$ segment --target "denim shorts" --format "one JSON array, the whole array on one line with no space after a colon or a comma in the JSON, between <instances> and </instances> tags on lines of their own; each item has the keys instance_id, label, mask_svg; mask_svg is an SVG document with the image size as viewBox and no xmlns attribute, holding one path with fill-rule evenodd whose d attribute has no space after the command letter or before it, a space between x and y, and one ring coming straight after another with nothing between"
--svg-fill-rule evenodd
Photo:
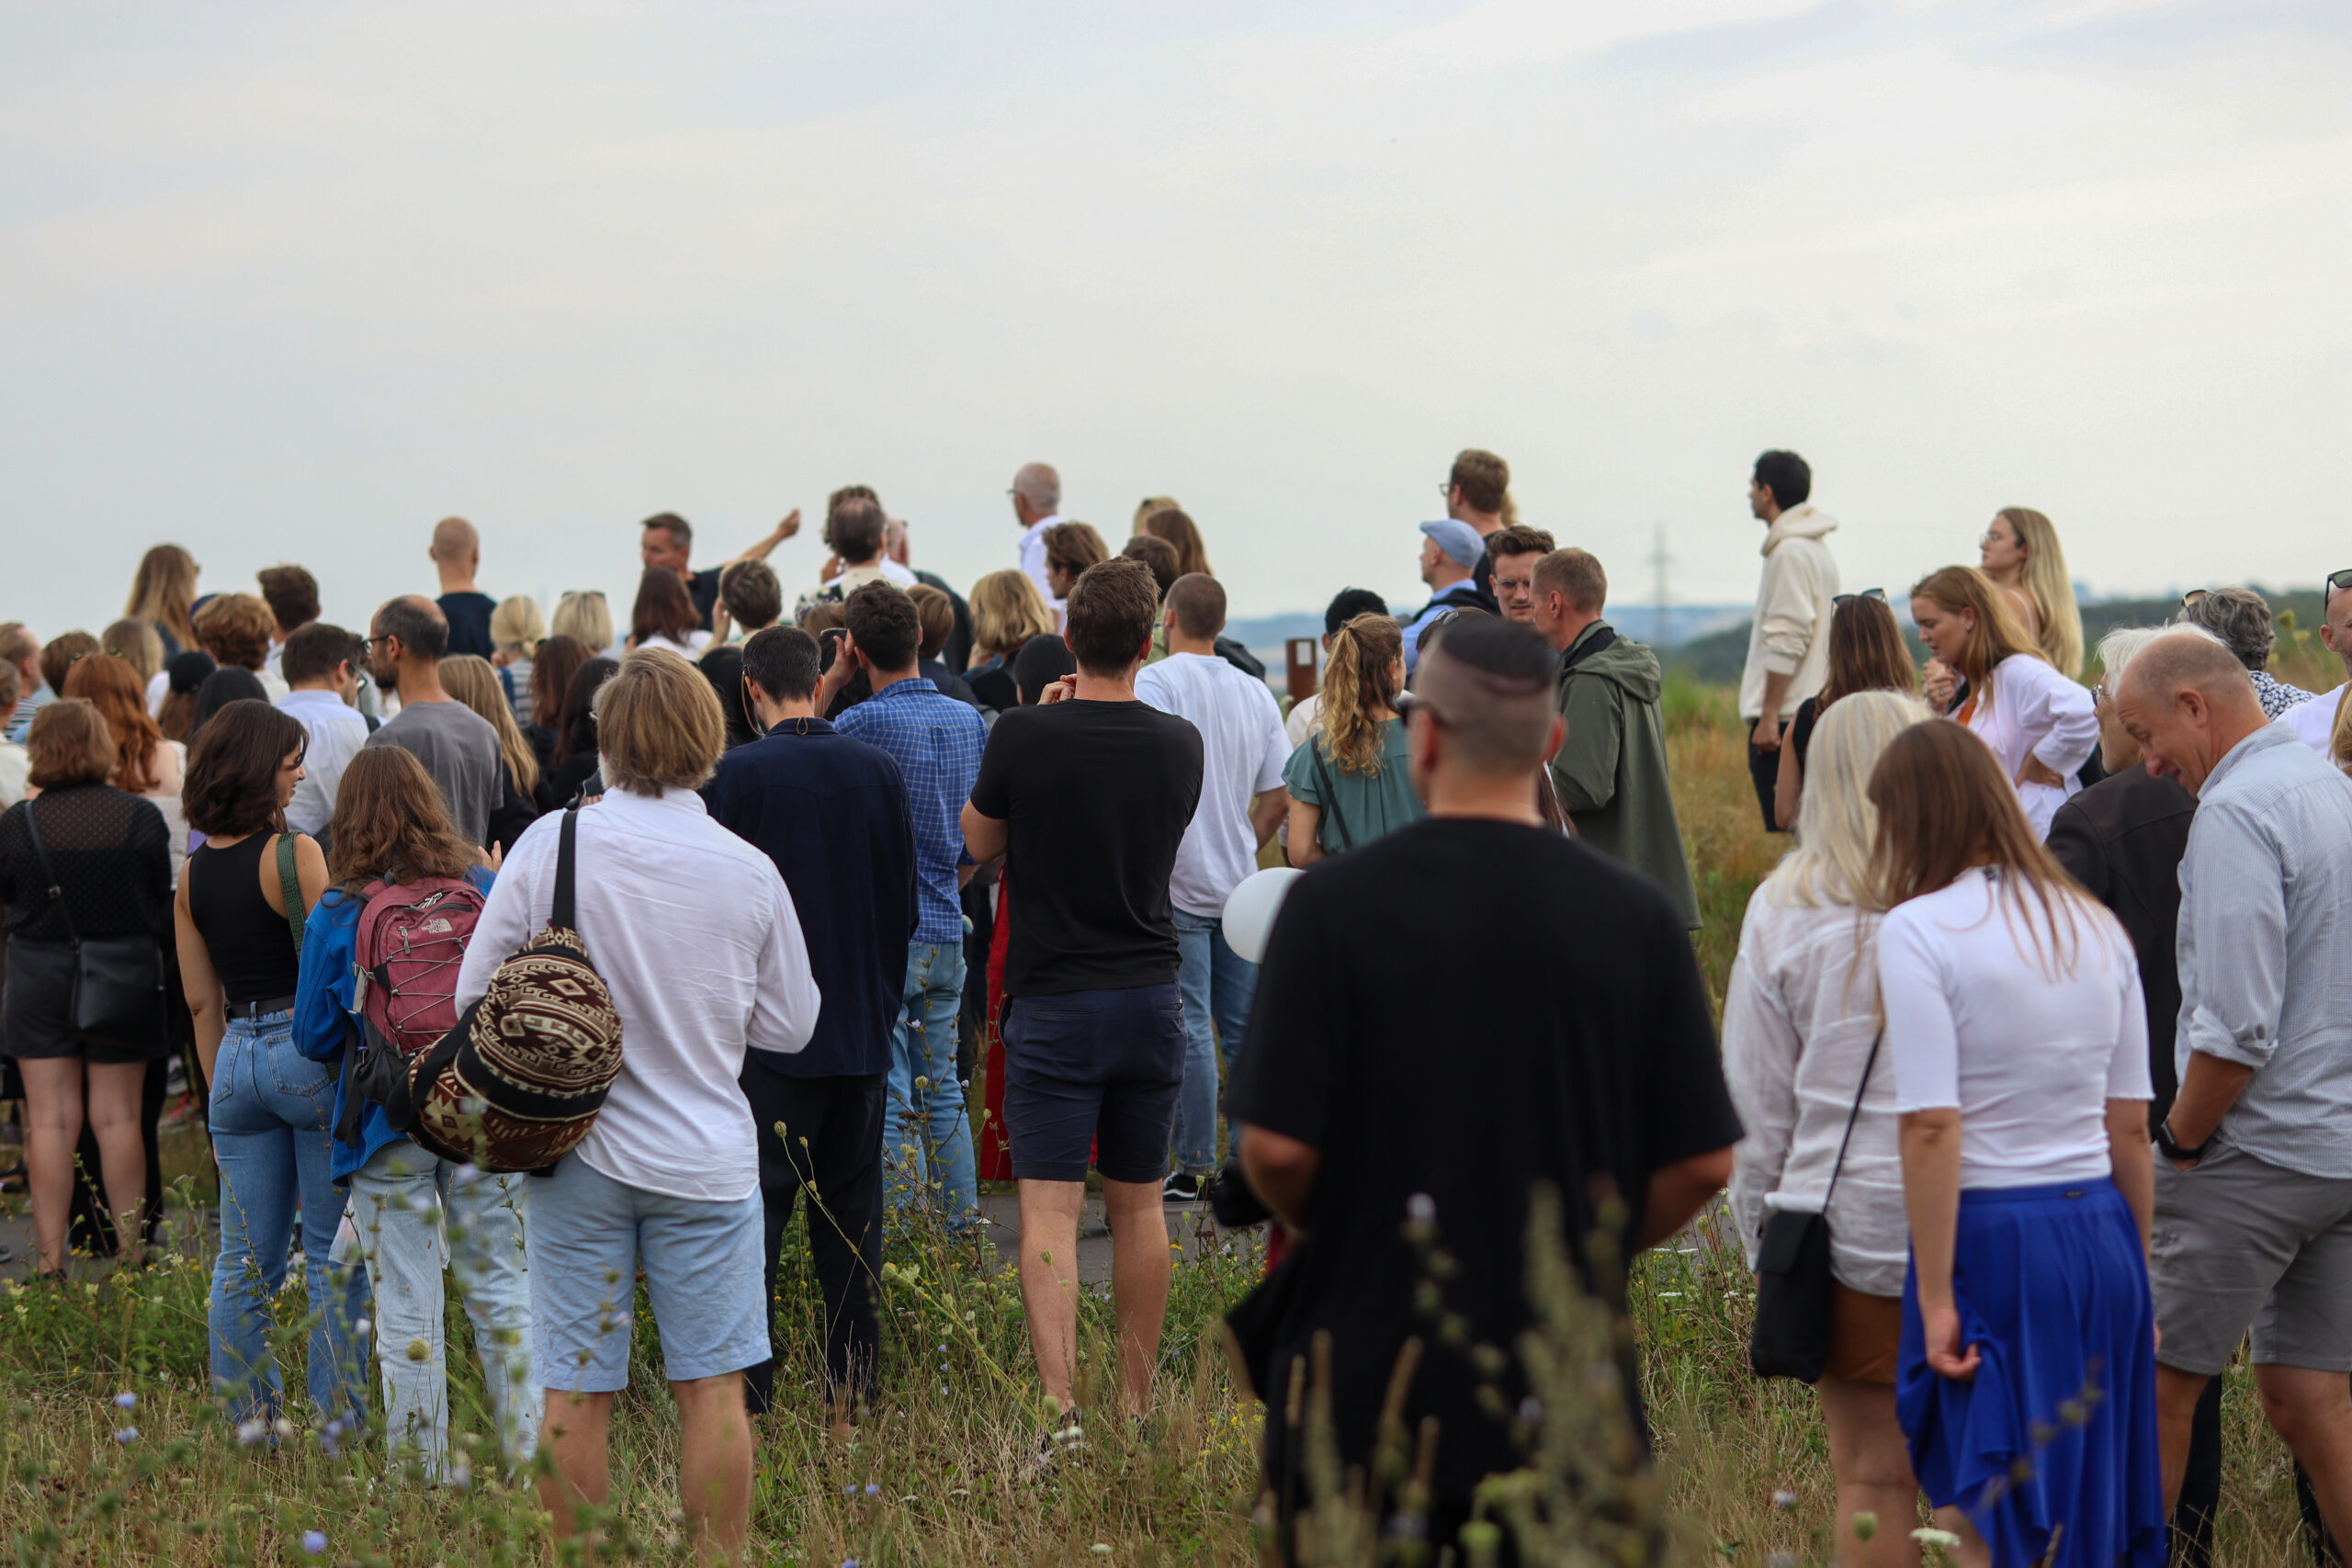
<instances>
[{"instance_id":1,"label":"denim shorts","mask_svg":"<svg viewBox=\"0 0 2352 1568\"><path fill-rule=\"evenodd\" d=\"M1182 1000L1175 984L1012 999L1003 1032L1006 1077L1003 1111L1016 1179L1083 1181L1092 1145L1093 1164L1108 1180L1158 1183L1166 1173L1170 1138L1183 1079L1186 1038Z\"/></svg>"},{"instance_id":2,"label":"denim shorts","mask_svg":"<svg viewBox=\"0 0 2352 1568\"><path fill-rule=\"evenodd\" d=\"M552 1178L533 1181L526 1235L537 1373L545 1388L570 1393L610 1393L627 1387L638 1270L642 1265L668 1381L684 1382L738 1371L763 1361L771 1354L764 1312L762 1200L756 1190L740 1201L714 1202L674 1198L627 1185L593 1169L576 1154L561 1161Z\"/></svg>"}]
</instances>

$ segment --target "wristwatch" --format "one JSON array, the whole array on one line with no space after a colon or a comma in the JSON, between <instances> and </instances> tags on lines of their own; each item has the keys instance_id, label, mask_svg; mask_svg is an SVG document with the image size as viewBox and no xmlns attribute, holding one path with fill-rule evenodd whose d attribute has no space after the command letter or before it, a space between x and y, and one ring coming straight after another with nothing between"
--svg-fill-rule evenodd
<instances>
[{"instance_id":1,"label":"wristwatch","mask_svg":"<svg viewBox=\"0 0 2352 1568\"><path fill-rule=\"evenodd\" d=\"M2154 1141L2160 1151L2168 1158L2180 1163L2196 1163L2205 1156L2212 1141L2211 1134L2204 1143L2192 1147L2183 1147L2172 1136L2168 1117L2158 1124L2154 1136Z\"/></svg>"}]
</instances>

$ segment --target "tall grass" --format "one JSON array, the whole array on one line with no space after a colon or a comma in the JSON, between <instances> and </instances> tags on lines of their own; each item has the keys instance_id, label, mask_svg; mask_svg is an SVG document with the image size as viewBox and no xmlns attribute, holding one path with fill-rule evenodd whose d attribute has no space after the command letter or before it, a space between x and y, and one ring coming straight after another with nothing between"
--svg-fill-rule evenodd
<instances>
[{"instance_id":1,"label":"tall grass","mask_svg":"<svg viewBox=\"0 0 2352 1568\"><path fill-rule=\"evenodd\" d=\"M1258 1274L1256 1240L1201 1232L1177 1259L1154 1420L1137 1427L1114 1416L1108 1291L1083 1292L1080 1398L1091 1414L1084 1452L1038 1472L1039 1411L1011 1272L974 1268L934 1235L895 1232L884 1290L884 1385L872 1416L847 1445L827 1437L820 1405L821 1330L803 1221L795 1221L776 1304L790 1347L777 1375L778 1408L761 1425L750 1559L788 1564L1217 1564L1253 1562L1258 1406L1237 1396L1219 1348L1219 1318ZM454 1448L473 1457L471 1486L434 1490L383 1459L379 1441L325 1445L294 1407L277 1438L242 1446L214 1408L205 1364L209 1247L135 1273L84 1263L79 1281L0 1292L0 1560L74 1564L537 1563L546 1560L542 1517L526 1481L503 1479L461 1303L448 1307ZM1674 1244L1634 1259L1628 1287L1673 1562L1764 1566L1783 1551L1808 1564L1829 1561L1832 1490L1822 1430L1808 1389L1750 1378L1745 1365L1752 1283L1720 1218L1707 1218ZM1761 831L1729 693L1676 681L1667 693L1670 765L1706 922L1697 950L1718 1004L1747 900L1782 843ZM612 1561L682 1562L676 1499L676 1423L640 1293L629 1389L615 1412ZM2218 1561L2226 1568L2301 1568L2289 1467L2242 1366L2230 1373L2224 1404L2227 1463ZM179 1234L200 1236L202 1138L181 1129L166 1142ZM301 1389L300 1270L277 1305L287 1387Z\"/></svg>"}]
</instances>

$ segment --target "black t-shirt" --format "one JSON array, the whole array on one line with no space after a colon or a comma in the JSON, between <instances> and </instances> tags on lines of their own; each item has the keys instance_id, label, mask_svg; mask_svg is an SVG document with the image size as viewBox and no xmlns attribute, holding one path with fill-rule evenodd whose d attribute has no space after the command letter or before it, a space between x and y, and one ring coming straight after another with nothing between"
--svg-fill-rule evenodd
<instances>
[{"instance_id":1,"label":"black t-shirt","mask_svg":"<svg viewBox=\"0 0 2352 1568\"><path fill-rule=\"evenodd\" d=\"M1190 722L1137 702L1071 701L1005 710L989 734L969 802L977 811L1010 825L1007 870L1013 912L1005 968L1006 994L1031 997L1173 983L1180 961L1169 887L1173 861L1199 799L1204 761L1200 733Z\"/></svg>"},{"instance_id":2,"label":"black t-shirt","mask_svg":"<svg viewBox=\"0 0 2352 1568\"><path fill-rule=\"evenodd\" d=\"M724 569L719 567L686 573L686 581L690 598L697 613L701 629L713 630L714 611L718 599L720 576Z\"/></svg>"},{"instance_id":3,"label":"black t-shirt","mask_svg":"<svg viewBox=\"0 0 2352 1568\"><path fill-rule=\"evenodd\" d=\"M1566 1243L1577 1257L1595 1224L1594 1185L1612 1186L1626 1202L1623 1254L1629 1256L1653 1171L1738 1141L1705 993L1682 922L1657 886L1599 852L1540 829L1487 820L1428 819L1315 868L1293 886L1272 933L1227 1105L1238 1119L1316 1146L1322 1157L1296 1297L1276 1332L1271 1389L1287 1388L1290 1363L1321 1330L1333 1336L1332 1408L1343 1462L1365 1463L1396 1355L1410 1336L1426 1345L1404 1412L1408 1432L1429 1415L1440 1420L1436 1494L1465 1499L1482 1476L1522 1462L1506 1427L1479 1410L1470 1345L1510 1349L1532 1318L1522 1278L1531 1187L1549 1180L1567 1207ZM1444 1286L1445 1307L1468 1320L1468 1343L1449 1348L1413 1307L1420 1266L1401 1232L1414 1193L1432 1199L1440 1243L1460 1266ZM1278 1419L1267 1426L1268 1474L1281 1476L1286 1434ZM1514 1357L1499 1386L1512 1410L1526 1391Z\"/></svg>"},{"instance_id":4,"label":"black t-shirt","mask_svg":"<svg viewBox=\"0 0 2352 1568\"><path fill-rule=\"evenodd\" d=\"M497 601L480 592L456 592L441 595L436 603L448 624L447 654L471 654L489 660L496 650L489 629Z\"/></svg>"},{"instance_id":5,"label":"black t-shirt","mask_svg":"<svg viewBox=\"0 0 2352 1568\"><path fill-rule=\"evenodd\" d=\"M1790 726L1787 742L1795 750L1796 760L1801 773L1808 758L1810 743L1819 715L1819 698L1808 697L1800 704Z\"/></svg>"}]
</instances>

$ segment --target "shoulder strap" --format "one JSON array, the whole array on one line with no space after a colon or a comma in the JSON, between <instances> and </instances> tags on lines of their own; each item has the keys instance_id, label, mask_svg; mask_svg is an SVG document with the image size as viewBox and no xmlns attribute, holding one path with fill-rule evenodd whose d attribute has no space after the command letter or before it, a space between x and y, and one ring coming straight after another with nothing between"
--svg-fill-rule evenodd
<instances>
[{"instance_id":1,"label":"shoulder strap","mask_svg":"<svg viewBox=\"0 0 2352 1568\"><path fill-rule=\"evenodd\" d=\"M1340 852L1344 852L1353 848L1352 837L1339 808L1337 794L1323 754L1323 740L1321 735L1310 732L1307 743L1317 786L1323 795L1323 811L1330 817L1340 841Z\"/></svg>"},{"instance_id":2,"label":"shoulder strap","mask_svg":"<svg viewBox=\"0 0 2352 1568\"><path fill-rule=\"evenodd\" d=\"M566 809L560 829L556 881L550 914L550 926L563 930L576 930L574 890L575 886L576 830L580 807L573 806Z\"/></svg>"},{"instance_id":3,"label":"shoulder strap","mask_svg":"<svg viewBox=\"0 0 2352 1568\"><path fill-rule=\"evenodd\" d=\"M1844 1133L1824 1199L1823 1209L1826 1213L1844 1160L1883 1037L1883 1025L1873 1040Z\"/></svg>"},{"instance_id":4,"label":"shoulder strap","mask_svg":"<svg viewBox=\"0 0 2352 1568\"><path fill-rule=\"evenodd\" d=\"M69 908L38 829L36 819L36 801L29 799L24 803L27 829L32 849L40 864L49 895L65 926L69 942L78 946L79 938L74 928Z\"/></svg>"},{"instance_id":5,"label":"shoulder strap","mask_svg":"<svg viewBox=\"0 0 2352 1568\"><path fill-rule=\"evenodd\" d=\"M276 846L277 867L282 900L294 949L299 955L302 947L305 924L305 914L297 863L296 834L289 831L277 836Z\"/></svg>"}]
</instances>

